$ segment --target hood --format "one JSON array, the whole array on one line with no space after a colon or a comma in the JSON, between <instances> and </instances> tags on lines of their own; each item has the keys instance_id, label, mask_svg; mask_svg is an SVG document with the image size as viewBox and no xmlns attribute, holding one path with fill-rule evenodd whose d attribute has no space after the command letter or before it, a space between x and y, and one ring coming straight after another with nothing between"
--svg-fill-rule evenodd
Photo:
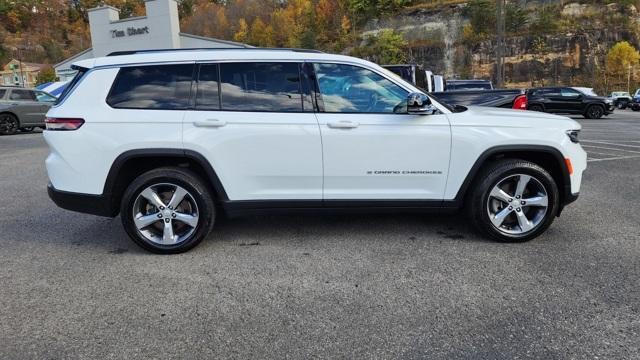
<instances>
[{"instance_id":1,"label":"hood","mask_svg":"<svg viewBox=\"0 0 640 360\"><path fill-rule=\"evenodd\" d=\"M566 129L581 129L581 125L576 121L564 116L557 115L540 112L528 111L489 107L469 106L467 111L451 114L456 116L450 116L451 126L484 126L507 127L540 127Z\"/></svg>"}]
</instances>

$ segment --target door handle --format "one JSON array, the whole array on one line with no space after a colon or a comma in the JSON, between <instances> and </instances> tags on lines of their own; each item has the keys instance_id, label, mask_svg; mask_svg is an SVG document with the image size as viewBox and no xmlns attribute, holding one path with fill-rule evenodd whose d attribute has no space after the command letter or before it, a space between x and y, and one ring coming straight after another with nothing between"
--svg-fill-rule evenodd
<instances>
[{"instance_id":1,"label":"door handle","mask_svg":"<svg viewBox=\"0 0 640 360\"><path fill-rule=\"evenodd\" d=\"M208 120L199 121L195 121L194 124L197 127L221 127L226 125L226 121L217 119L206 119Z\"/></svg>"},{"instance_id":2,"label":"door handle","mask_svg":"<svg viewBox=\"0 0 640 360\"><path fill-rule=\"evenodd\" d=\"M359 123L352 121L339 121L335 122L331 122L326 125L331 128L339 128L343 129L356 128L359 126Z\"/></svg>"}]
</instances>

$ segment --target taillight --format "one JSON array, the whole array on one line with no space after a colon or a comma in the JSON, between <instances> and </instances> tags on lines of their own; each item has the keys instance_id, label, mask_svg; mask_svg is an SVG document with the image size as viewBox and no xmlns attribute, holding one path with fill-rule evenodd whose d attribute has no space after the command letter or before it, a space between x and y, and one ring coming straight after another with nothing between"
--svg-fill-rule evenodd
<instances>
[{"instance_id":1,"label":"taillight","mask_svg":"<svg viewBox=\"0 0 640 360\"><path fill-rule=\"evenodd\" d=\"M518 95L514 100L512 108L515 109L522 110L526 110L527 108L527 96L525 95Z\"/></svg>"},{"instance_id":2,"label":"taillight","mask_svg":"<svg viewBox=\"0 0 640 360\"><path fill-rule=\"evenodd\" d=\"M63 131L70 131L79 129L83 125L85 121L79 118L54 118L46 117L45 120L46 130Z\"/></svg>"}]
</instances>

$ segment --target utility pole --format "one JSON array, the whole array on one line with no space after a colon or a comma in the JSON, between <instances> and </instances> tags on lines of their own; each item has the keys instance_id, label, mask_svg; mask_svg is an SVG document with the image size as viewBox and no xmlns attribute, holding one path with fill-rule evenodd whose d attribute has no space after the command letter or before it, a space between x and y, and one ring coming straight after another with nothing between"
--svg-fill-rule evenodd
<instances>
[{"instance_id":1,"label":"utility pole","mask_svg":"<svg viewBox=\"0 0 640 360\"><path fill-rule=\"evenodd\" d=\"M496 44L496 87L501 88L504 86L504 68L503 64L504 36L504 25L505 21L504 16L504 0L496 0Z\"/></svg>"},{"instance_id":2,"label":"utility pole","mask_svg":"<svg viewBox=\"0 0 640 360\"><path fill-rule=\"evenodd\" d=\"M629 93L631 93L630 82L631 78L631 74L632 66L630 63L628 66L628 74L627 89Z\"/></svg>"}]
</instances>

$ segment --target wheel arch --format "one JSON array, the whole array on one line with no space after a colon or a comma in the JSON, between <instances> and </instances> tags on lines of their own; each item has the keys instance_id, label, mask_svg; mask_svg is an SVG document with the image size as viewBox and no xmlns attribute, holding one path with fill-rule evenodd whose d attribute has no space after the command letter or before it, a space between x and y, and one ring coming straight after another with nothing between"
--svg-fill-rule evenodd
<instances>
[{"instance_id":1,"label":"wheel arch","mask_svg":"<svg viewBox=\"0 0 640 360\"><path fill-rule=\"evenodd\" d=\"M191 170L203 179L212 192L214 199L221 201L229 200L227 194L214 169L202 154L189 150L165 148L167 149L139 149L126 151L118 156L113 162L106 179L102 195L109 199L111 216L116 216L119 211L121 199L128 185L138 176L147 171L160 167L175 166Z\"/></svg>"},{"instance_id":2,"label":"wheel arch","mask_svg":"<svg viewBox=\"0 0 640 360\"><path fill-rule=\"evenodd\" d=\"M540 166L550 173L559 188L561 208L566 203L570 202L571 196L571 186L570 175L565 162L565 158L559 150L551 146L537 145L508 145L506 146L498 146L490 148L484 151L478 158L467 175L456 195L455 201L459 206L463 205L469 192L468 190L475 180L481 169L486 164L502 159L514 158L529 161Z\"/></svg>"}]
</instances>

